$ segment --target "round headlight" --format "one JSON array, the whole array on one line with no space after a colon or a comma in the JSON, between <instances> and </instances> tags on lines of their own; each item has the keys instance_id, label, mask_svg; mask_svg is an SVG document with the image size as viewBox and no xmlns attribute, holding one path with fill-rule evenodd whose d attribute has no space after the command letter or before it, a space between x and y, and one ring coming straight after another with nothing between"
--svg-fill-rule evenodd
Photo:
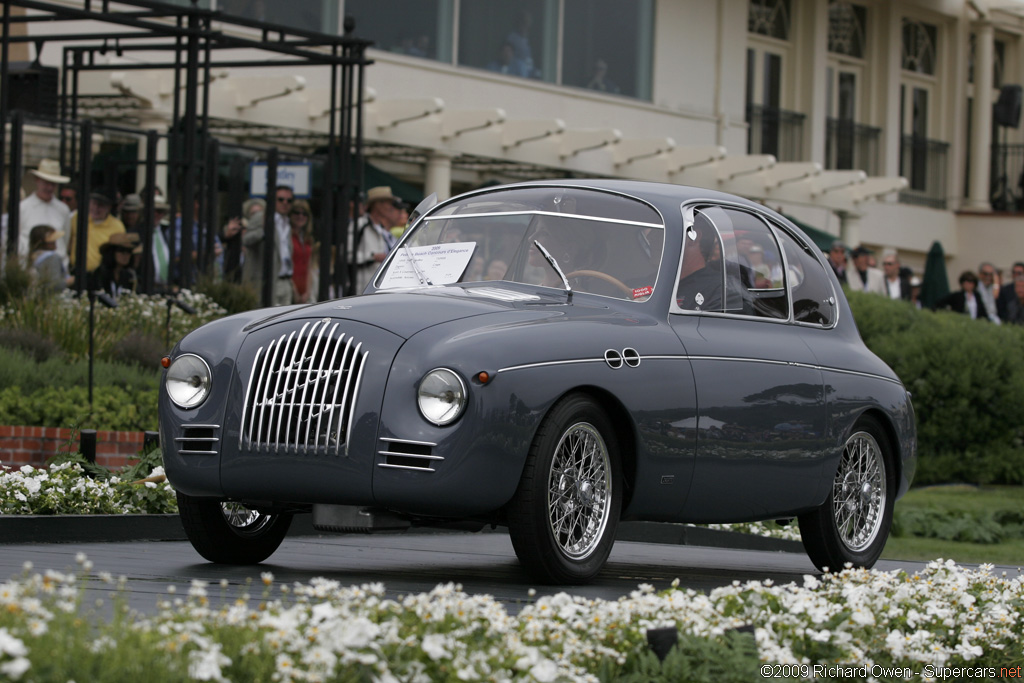
<instances>
[{"instance_id":1,"label":"round headlight","mask_svg":"<svg viewBox=\"0 0 1024 683\"><path fill-rule=\"evenodd\" d=\"M431 371L424 376L419 385L417 394L418 406L421 413L429 422L439 426L450 424L462 414L466 403L466 387L462 380L455 372L442 368Z\"/></svg>"},{"instance_id":2,"label":"round headlight","mask_svg":"<svg viewBox=\"0 0 1024 683\"><path fill-rule=\"evenodd\" d=\"M169 397L173 403L182 408L187 409L195 408L203 402L210 393L212 376L208 364L201 358L193 354L185 354L173 360L167 370L165 385Z\"/></svg>"}]
</instances>

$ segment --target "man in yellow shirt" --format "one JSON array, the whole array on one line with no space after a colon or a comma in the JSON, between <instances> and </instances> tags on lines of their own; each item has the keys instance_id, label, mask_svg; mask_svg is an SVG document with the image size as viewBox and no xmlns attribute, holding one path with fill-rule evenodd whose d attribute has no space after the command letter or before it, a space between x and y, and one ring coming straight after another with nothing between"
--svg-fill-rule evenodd
<instances>
[{"instance_id":1,"label":"man in yellow shirt","mask_svg":"<svg viewBox=\"0 0 1024 683\"><path fill-rule=\"evenodd\" d=\"M91 272L101 264L100 246L107 242L113 234L126 232L124 224L110 213L112 204L111 200L102 193L95 192L90 194L87 242L87 252L86 271ZM77 253L77 212L70 215L68 230L69 236L69 248L71 263L75 264Z\"/></svg>"}]
</instances>

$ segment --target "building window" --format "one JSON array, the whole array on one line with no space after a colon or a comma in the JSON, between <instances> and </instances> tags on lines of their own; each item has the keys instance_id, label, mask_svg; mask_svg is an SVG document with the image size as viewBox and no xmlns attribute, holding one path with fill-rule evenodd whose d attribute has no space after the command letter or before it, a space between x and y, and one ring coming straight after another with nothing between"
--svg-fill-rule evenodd
<instances>
[{"instance_id":1,"label":"building window","mask_svg":"<svg viewBox=\"0 0 1024 683\"><path fill-rule=\"evenodd\" d=\"M783 40L788 40L790 28L790 0L750 0L748 14L748 32L763 35Z\"/></svg>"},{"instance_id":2,"label":"building window","mask_svg":"<svg viewBox=\"0 0 1024 683\"><path fill-rule=\"evenodd\" d=\"M651 78L653 19L653 0L565 0L563 39L562 83L613 94L621 94L644 99L651 98Z\"/></svg>"},{"instance_id":3,"label":"building window","mask_svg":"<svg viewBox=\"0 0 1024 683\"><path fill-rule=\"evenodd\" d=\"M556 61L558 27L558 0L523 0L514 4L497 0L475 0L460 3L459 14L458 64L485 69L511 75L557 82Z\"/></svg>"},{"instance_id":4,"label":"building window","mask_svg":"<svg viewBox=\"0 0 1024 683\"><path fill-rule=\"evenodd\" d=\"M452 62L452 32L453 0L345 0L345 14L354 18L356 36L374 41L373 47L390 52L446 62Z\"/></svg>"},{"instance_id":5,"label":"building window","mask_svg":"<svg viewBox=\"0 0 1024 683\"><path fill-rule=\"evenodd\" d=\"M337 3L326 0L289 0L285 2L271 2L267 0L216 0L215 8L228 15L261 21L304 30L334 34L338 33L338 22Z\"/></svg>"},{"instance_id":6,"label":"building window","mask_svg":"<svg viewBox=\"0 0 1024 683\"><path fill-rule=\"evenodd\" d=\"M860 59L864 58L865 48L866 8L843 0L833 0L829 6L829 17L828 50L833 53L840 54Z\"/></svg>"},{"instance_id":7,"label":"building window","mask_svg":"<svg viewBox=\"0 0 1024 683\"><path fill-rule=\"evenodd\" d=\"M514 4L499 0L345 0L344 14L355 18L356 35L373 41L377 49L519 77L645 99L651 99L654 20L654 0L522 0Z\"/></svg>"},{"instance_id":8,"label":"building window","mask_svg":"<svg viewBox=\"0 0 1024 683\"><path fill-rule=\"evenodd\" d=\"M1005 62L1006 48L1006 42L997 38L994 42L993 67L993 87L1000 88L1004 83ZM971 33L969 37L968 72L968 83L974 83L974 71L976 56L976 34Z\"/></svg>"},{"instance_id":9,"label":"building window","mask_svg":"<svg viewBox=\"0 0 1024 683\"><path fill-rule=\"evenodd\" d=\"M933 25L920 21L904 18L902 30L902 68L907 71L934 76L937 60L936 50L937 42L937 28Z\"/></svg>"}]
</instances>

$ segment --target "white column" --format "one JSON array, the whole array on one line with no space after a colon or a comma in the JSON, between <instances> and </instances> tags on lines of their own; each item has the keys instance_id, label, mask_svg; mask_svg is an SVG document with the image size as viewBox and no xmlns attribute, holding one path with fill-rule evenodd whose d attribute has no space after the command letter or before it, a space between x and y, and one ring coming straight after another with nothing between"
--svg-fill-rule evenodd
<instances>
[{"instance_id":1,"label":"white column","mask_svg":"<svg viewBox=\"0 0 1024 683\"><path fill-rule=\"evenodd\" d=\"M166 134L170 128L167 121L161 117L149 117L140 121L140 127L147 131L152 130L163 137L158 138L157 145L157 162L167 160L167 141ZM136 173L136 187L140 192L146 183L146 164L147 144L145 138L141 138L139 143L138 158L139 163ZM156 176L156 185L160 187L166 201L167 183L167 165L158 163L155 170Z\"/></svg>"},{"instance_id":2,"label":"white column","mask_svg":"<svg viewBox=\"0 0 1024 683\"><path fill-rule=\"evenodd\" d=\"M992 22L987 21L975 24L974 92L973 96L970 159L970 175L968 185L968 196L965 208L978 211L990 211L990 183L993 93L994 31Z\"/></svg>"},{"instance_id":3,"label":"white column","mask_svg":"<svg viewBox=\"0 0 1024 683\"><path fill-rule=\"evenodd\" d=\"M437 194L438 201L442 201L451 197L451 166L452 156L441 152L433 151L428 158L425 176L424 194L428 196L433 193Z\"/></svg>"},{"instance_id":4,"label":"white column","mask_svg":"<svg viewBox=\"0 0 1024 683\"><path fill-rule=\"evenodd\" d=\"M844 211L838 213L840 220L840 237L850 250L860 245L861 241L860 235L861 231L861 214L853 213Z\"/></svg>"}]
</instances>

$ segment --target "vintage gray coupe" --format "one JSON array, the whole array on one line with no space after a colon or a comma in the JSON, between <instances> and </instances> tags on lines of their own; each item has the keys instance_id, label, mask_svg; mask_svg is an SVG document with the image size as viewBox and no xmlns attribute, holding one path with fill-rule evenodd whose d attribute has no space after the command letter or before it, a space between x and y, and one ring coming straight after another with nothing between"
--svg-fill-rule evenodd
<instances>
[{"instance_id":1,"label":"vintage gray coupe","mask_svg":"<svg viewBox=\"0 0 1024 683\"><path fill-rule=\"evenodd\" d=\"M620 520L704 523L796 519L808 554L817 567L872 566L887 540L896 499L908 489L916 466L915 420L909 394L893 371L863 345L839 283L813 243L787 219L753 202L708 190L644 182L564 180L491 187L426 206L362 295L315 304L254 311L212 322L182 338L166 360L159 407L166 473L178 493L181 519L195 550L214 563L257 563L277 550L294 514L311 513L316 529L344 532L394 531L422 525L478 530L490 525L507 526L516 554L533 580L579 584L595 578L609 555Z\"/></svg>"}]
</instances>

